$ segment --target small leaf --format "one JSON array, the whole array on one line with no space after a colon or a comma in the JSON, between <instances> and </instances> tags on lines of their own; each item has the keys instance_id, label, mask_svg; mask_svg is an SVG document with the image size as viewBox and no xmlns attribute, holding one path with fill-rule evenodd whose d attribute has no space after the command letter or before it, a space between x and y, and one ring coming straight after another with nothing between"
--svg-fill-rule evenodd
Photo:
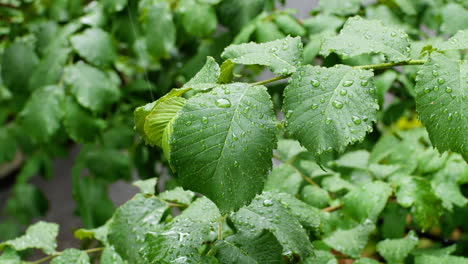
<instances>
[{"instance_id":1,"label":"small leaf","mask_svg":"<svg viewBox=\"0 0 468 264\"><path fill-rule=\"evenodd\" d=\"M281 192L288 193L292 195L296 195L303 181L299 171L292 166L288 164L282 164L274 168L268 177L264 189L266 191L271 191L275 190Z\"/></svg>"},{"instance_id":2,"label":"small leaf","mask_svg":"<svg viewBox=\"0 0 468 264\"><path fill-rule=\"evenodd\" d=\"M468 70L468 61L463 61L453 60L441 55L433 55L431 59L425 63L417 77L417 83L415 89L417 94L416 99L416 108L419 114L420 119L427 129L430 138L433 145L441 152L450 150L458 152L463 155L464 159L468 161L468 133L466 133L468 126L468 119L465 115L466 109L468 109L468 96L467 89L468 75L466 74Z\"/></svg>"},{"instance_id":3,"label":"small leaf","mask_svg":"<svg viewBox=\"0 0 468 264\"><path fill-rule=\"evenodd\" d=\"M149 178L151 179L142 180L138 180L132 183L132 185L137 187L139 188L141 193L146 194L153 194L155 193L155 189L157 182L157 178Z\"/></svg>"},{"instance_id":4,"label":"small leaf","mask_svg":"<svg viewBox=\"0 0 468 264\"><path fill-rule=\"evenodd\" d=\"M64 123L65 129L72 140L82 143L88 142L92 142L100 133L100 132L106 125L104 121L100 119L94 117L86 110L76 103L74 99L70 97L67 97L65 103L65 108Z\"/></svg>"},{"instance_id":5,"label":"small leaf","mask_svg":"<svg viewBox=\"0 0 468 264\"><path fill-rule=\"evenodd\" d=\"M193 203L170 223L164 226L160 226L146 234L145 247L142 251L143 253L144 263L152 264L181 262L184 263L200 263L201 256L199 249L203 247L203 243L210 240L210 233L215 230L216 221L221 217L218 210L214 204L204 197L198 199Z\"/></svg>"},{"instance_id":6,"label":"small leaf","mask_svg":"<svg viewBox=\"0 0 468 264\"><path fill-rule=\"evenodd\" d=\"M90 262L89 256L88 256L86 252L80 250L74 249L65 249L59 256L54 258L50 263L51 264L71 264L69 263L78 264L89 264Z\"/></svg>"},{"instance_id":7,"label":"small leaf","mask_svg":"<svg viewBox=\"0 0 468 264\"><path fill-rule=\"evenodd\" d=\"M424 255L420 255L422 256L417 256L414 263L417 264L467 264L468 262L468 258L456 256L440 256Z\"/></svg>"},{"instance_id":8,"label":"small leaf","mask_svg":"<svg viewBox=\"0 0 468 264\"><path fill-rule=\"evenodd\" d=\"M17 144L14 133L9 129L8 130L6 126L2 126L1 128L0 126L0 164L13 160L16 154L17 150Z\"/></svg>"},{"instance_id":9,"label":"small leaf","mask_svg":"<svg viewBox=\"0 0 468 264\"><path fill-rule=\"evenodd\" d=\"M128 153L123 152L118 150L104 147L98 148L87 148L83 147L80 153L79 158L84 164L91 174L101 179L105 179L110 181L125 180L130 180L131 176L131 162Z\"/></svg>"},{"instance_id":10,"label":"small leaf","mask_svg":"<svg viewBox=\"0 0 468 264\"><path fill-rule=\"evenodd\" d=\"M233 81L234 76L233 69L234 71L235 62L234 64L231 60L227 60L223 62L220 68L220 75L217 82L221 84L225 84L230 83Z\"/></svg>"},{"instance_id":11,"label":"small leaf","mask_svg":"<svg viewBox=\"0 0 468 264\"><path fill-rule=\"evenodd\" d=\"M274 118L270 97L264 86L252 86L240 83L224 85L219 85L208 93L199 93L189 99L181 111L174 124L174 131L171 138L171 162L178 173L179 179L183 187L193 191L202 193L215 202L223 214L232 210L236 210L249 202L258 193L263 189L263 185L267 172L271 167L272 152L276 141ZM252 141L257 143L247 145Z\"/></svg>"},{"instance_id":12,"label":"small leaf","mask_svg":"<svg viewBox=\"0 0 468 264\"><path fill-rule=\"evenodd\" d=\"M441 43L437 43L435 47L439 50L443 51L460 49L461 50L468 49L468 30L460 30L453 36L446 41Z\"/></svg>"},{"instance_id":13,"label":"small leaf","mask_svg":"<svg viewBox=\"0 0 468 264\"><path fill-rule=\"evenodd\" d=\"M359 10L360 8L360 4L361 0L345 0L347 1L339 0L320 0L318 7L319 10L326 14L335 14L340 16L344 16L356 14Z\"/></svg>"},{"instance_id":14,"label":"small leaf","mask_svg":"<svg viewBox=\"0 0 468 264\"><path fill-rule=\"evenodd\" d=\"M337 67L329 68L306 66L301 67L292 77L284 92L284 98L283 110L286 118L286 128L292 137L296 139L309 150L317 154L334 149L342 152L348 144L362 140L368 131L372 130L372 123L375 119L378 106L376 102L375 89L372 79L373 72L356 69L343 65L338 65Z\"/></svg>"},{"instance_id":15,"label":"small leaf","mask_svg":"<svg viewBox=\"0 0 468 264\"><path fill-rule=\"evenodd\" d=\"M102 253L101 256L100 263L103 264L125 264L128 263L124 261L121 257L115 250L113 247L106 247Z\"/></svg>"},{"instance_id":16,"label":"small leaf","mask_svg":"<svg viewBox=\"0 0 468 264\"><path fill-rule=\"evenodd\" d=\"M29 80L31 76L39 62L39 60L36 54L32 45L18 40L6 48L3 52L3 56L1 60L2 65L1 70L1 77L3 81L7 88L13 92L23 92L27 91L28 85Z\"/></svg>"},{"instance_id":17,"label":"small leaf","mask_svg":"<svg viewBox=\"0 0 468 264\"><path fill-rule=\"evenodd\" d=\"M16 251L9 247L7 247L3 249L3 254L0 255L0 263L5 264L23 264L19 255Z\"/></svg>"},{"instance_id":18,"label":"small leaf","mask_svg":"<svg viewBox=\"0 0 468 264\"><path fill-rule=\"evenodd\" d=\"M33 248L41 249L44 253L49 254L54 254L57 246L56 240L59 230L58 225L53 223L48 223L40 221L28 227L26 234L18 238L0 243L0 249L4 248L5 246L9 246L18 251Z\"/></svg>"},{"instance_id":19,"label":"small leaf","mask_svg":"<svg viewBox=\"0 0 468 264\"><path fill-rule=\"evenodd\" d=\"M65 70L65 83L70 86L70 90L80 104L92 111L99 112L103 111L111 104L117 101L120 96L120 91L117 84L105 73L81 61L74 65L68 66Z\"/></svg>"},{"instance_id":20,"label":"small leaf","mask_svg":"<svg viewBox=\"0 0 468 264\"><path fill-rule=\"evenodd\" d=\"M40 88L44 86L52 85L56 85L58 83L63 72L63 70L71 52L71 47L59 45L53 52L49 51L47 53L42 59L37 66L31 76L29 82L29 90L32 91Z\"/></svg>"},{"instance_id":21,"label":"small leaf","mask_svg":"<svg viewBox=\"0 0 468 264\"><path fill-rule=\"evenodd\" d=\"M358 221L361 222L369 219L373 221L377 221L378 217L384 208L386 204L388 199L392 192L392 188L388 184L378 181L373 182L365 183L364 184L348 193L347 195L343 197L344 211Z\"/></svg>"},{"instance_id":22,"label":"small leaf","mask_svg":"<svg viewBox=\"0 0 468 264\"><path fill-rule=\"evenodd\" d=\"M377 250L381 256L383 256L385 260L389 263L402 263L412 250L417 246L418 242L418 238L414 232L415 231L410 231L405 238L397 239L388 239L381 241L377 244Z\"/></svg>"},{"instance_id":23,"label":"small leaf","mask_svg":"<svg viewBox=\"0 0 468 264\"><path fill-rule=\"evenodd\" d=\"M22 223L20 224L26 225L30 224L33 219L44 216L46 214L48 207L48 203L47 199L44 195L39 188L34 185L26 183L21 183L18 177L18 182L11 191L9 198L6 202L5 209L9 215L13 217L17 223ZM26 163L25 168L30 164L34 164L32 163ZM37 172L37 170L34 170L33 177ZM35 165L33 169L38 169ZM34 160L31 159L27 161Z\"/></svg>"},{"instance_id":24,"label":"small leaf","mask_svg":"<svg viewBox=\"0 0 468 264\"><path fill-rule=\"evenodd\" d=\"M369 236L373 231L375 229L375 225L371 221L367 221L355 227L347 230L339 229L324 239L324 242L331 247L336 250L350 256L354 258L358 258L361 254L361 252L367 244Z\"/></svg>"},{"instance_id":25,"label":"small leaf","mask_svg":"<svg viewBox=\"0 0 468 264\"><path fill-rule=\"evenodd\" d=\"M211 57L207 57L206 63L205 64L196 75L185 84L184 84L183 88L190 88L196 90L205 90L207 87L210 88L214 87L220 77L220 73L221 69L215 60Z\"/></svg>"},{"instance_id":26,"label":"small leaf","mask_svg":"<svg viewBox=\"0 0 468 264\"><path fill-rule=\"evenodd\" d=\"M61 126L61 120L63 116L64 91L62 86L45 86L33 92L33 93L20 114L21 125L23 129L30 132L29 135L37 142L47 142Z\"/></svg>"},{"instance_id":27,"label":"small leaf","mask_svg":"<svg viewBox=\"0 0 468 264\"><path fill-rule=\"evenodd\" d=\"M121 256L130 263L144 263L140 254L140 249L143 247L145 234L151 231L154 231L155 226L159 223L164 213L168 208L167 204L154 197L150 197L148 198L141 194L137 194L134 198L127 202L118 209L116 211L110 224L108 238L110 244L114 246L119 255ZM129 227L129 223L131 223L131 227ZM127 242L132 241L132 243Z\"/></svg>"},{"instance_id":28,"label":"small leaf","mask_svg":"<svg viewBox=\"0 0 468 264\"><path fill-rule=\"evenodd\" d=\"M200 1L192 0L181 0L178 4L177 10L176 10L180 17L180 20L186 32L190 34L195 36L202 37L207 36L215 31L217 24L217 19L215 9L209 4L204 3Z\"/></svg>"},{"instance_id":29,"label":"small leaf","mask_svg":"<svg viewBox=\"0 0 468 264\"><path fill-rule=\"evenodd\" d=\"M346 57L350 57L364 54L381 53L387 57L389 61L398 62L409 60L409 39L407 34L401 29L388 26L384 26L382 22L378 20L366 20L358 16L348 19L340 33L335 37L326 38L322 46L321 55L328 56L332 51Z\"/></svg>"},{"instance_id":30,"label":"small leaf","mask_svg":"<svg viewBox=\"0 0 468 264\"><path fill-rule=\"evenodd\" d=\"M283 255L290 256L297 254L303 258L309 255L312 251L312 246L305 231L297 219L293 216L288 208L282 205L282 202L275 198L275 193L265 193L256 197L249 206L242 208L232 216L232 220L235 224L239 232L249 234L259 234L264 230L268 230L272 232L283 247Z\"/></svg>"},{"instance_id":31,"label":"small leaf","mask_svg":"<svg viewBox=\"0 0 468 264\"><path fill-rule=\"evenodd\" d=\"M176 202L178 203L187 205L190 204L195 196L195 193L188 191L183 190L181 187L177 187L171 190L167 190L159 194L158 197L166 201Z\"/></svg>"},{"instance_id":32,"label":"small leaf","mask_svg":"<svg viewBox=\"0 0 468 264\"><path fill-rule=\"evenodd\" d=\"M455 3L450 3L442 8L442 23L440 29L443 33L450 34L450 35L455 34L458 30L462 30L467 29L468 23L468 10L459 4Z\"/></svg>"},{"instance_id":33,"label":"small leaf","mask_svg":"<svg viewBox=\"0 0 468 264\"><path fill-rule=\"evenodd\" d=\"M280 14L276 16L275 15L274 19L276 23L285 34L288 34L294 36L304 36L306 33L306 31L302 25L292 16L288 14Z\"/></svg>"},{"instance_id":34,"label":"small leaf","mask_svg":"<svg viewBox=\"0 0 468 264\"><path fill-rule=\"evenodd\" d=\"M217 251L216 256L219 261L226 264L248 263L250 264L261 263L278 264L283 263L281 253L283 249L281 245L272 233L268 231L265 231L255 236L250 236L246 234L239 233L217 242L215 246Z\"/></svg>"},{"instance_id":35,"label":"small leaf","mask_svg":"<svg viewBox=\"0 0 468 264\"><path fill-rule=\"evenodd\" d=\"M75 35L71 37L71 43L78 54L89 62L93 64L98 67L110 67L115 60L117 56L116 49L112 38L110 34L103 30L98 28L90 28L79 34Z\"/></svg>"},{"instance_id":36,"label":"small leaf","mask_svg":"<svg viewBox=\"0 0 468 264\"><path fill-rule=\"evenodd\" d=\"M251 43L227 46L222 55L223 58L228 59L237 64L245 64L250 65L255 64L267 66L276 74L283 75L288 75L296 71L296 68L302 63L302 53L303 49L301 39L298 37L295 38L288 37L261 44Z\"/></svg>"}]
</instances>

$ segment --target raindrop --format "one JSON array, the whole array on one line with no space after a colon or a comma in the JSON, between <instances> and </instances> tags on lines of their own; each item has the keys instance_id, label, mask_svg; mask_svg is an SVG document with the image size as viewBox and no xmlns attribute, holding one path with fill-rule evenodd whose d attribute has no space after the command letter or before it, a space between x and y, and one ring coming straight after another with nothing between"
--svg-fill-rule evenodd
<instances>
[{"instance_id":1,"label":"raindrop","mask_svg":"<svg viewBox=\"0 0 468 264\"><path fill-rule=\"evenodd\" d=\"M185 123L186 126L190 126L192 123L192 121L188 121Z\"/></svg>"},{"instance_id":2,"label":"raindrop","mask_svg":"<svg viewBox=\"0 0 468 264\"><path fill-rule=\"evenodd\" d=\"M354 83L354 81L352 80L347 80L349 81L345 81L343 84L343 86L348 87L352 86Z\"/></svg>"},{"instance_id":3,"label":"raindrop","mask_svg":"<svg viewBox=\"0 0 468 264\"><path fill-rule=\"evenodd\" d=\"M215 104L219 107L224 108L229 108L231 106L231 102L227 99L223 98L219 98L221 99L216 100Z\"/></svg>"},{"instance_id":4,"label":"raindrop","mask_svg":"<svg viewBox=\"0 0 468 264\"><path fill-rule=\"evenodd\" d=\"M437 85L433 87L434 92L435 91L438 91L439 89L439 85L438 87Z\"/></svg>"},{"instance_id":5,"label":"raindrop","mask_svg":"<svg viewBox=\"0 0 468 264\"><path fill-rule=\"evenodd\" d=\"M343 108L343 103L340 101L336 100L332 102L332 104L336 109L340 109Z\"/></svg>"},{"instance_id":6,"label":"raindrop","mask_svg":"<svg viewBox=\"0 0 468 264\"><path fill-rule=\"evenodd\" d=\"M319 81L315 79L311 81L311 85L314 87L316 87L320 86L320 81Z\"/></svg>"},{"instance_id":7,"label":"raindrop","mask_svg":"<svg viewBox=\"0 0 468 264\"><path fill-rule=\"evenodd\" d=\"M452 88L448 86L447 86L445 90L446 93L451 93L452 92Z\"/></svg>"},{"instance_id":8,"label":"raindrop","mask_svg":"<svg viewBox=\"0 0 468 264\"><path fill-rule=\"evenodd\" d=\"M443 78L438 78L437 81L440 85L441 84L445 83L445 79Z\"/></svg>"},{"instance_id":9,"label":"raindrop","mask_svg":"<svg viewBox=\"0 0 468 264\"><path fill-rule=\"evenodd\" d=\"M273 205L273 203L272 199L267 199L263 201L263 205L267 207L269 207Z\"/></svg>"},{"instance_id":10,"label":"raindrop","mask_svg":"<svg viewBox=\"0 0 468 264\"><path fill-rule=\"evenodd\" d=\"M238 161L234 161L234 167L239 167L239 162Z\"/></svg>"},{"instance_id":11,"label":"raindrop","mask_svg":"<svg viewBox=\"0 0 468 264\"><path fill-rule=\"evenodd\" d=\"M362 80L364 81L361 81L360 85L361 83L361 86L367 86L368 85L368 81L366 80Z\"/></svg>"},{"instance_id":12,"label":"raindrop","mask_svg":"<svg viewBox=\"0 0 468 264\"><path fill-rule=\"evenodd\" d=\"M312 104L311 107L312 111L313 110L317 109L319 105L317 104Z\"/></svg>"},{"instance_id":13,"label":"raindrop","mask_svg":"<svg viewBox=\"0 0 468 264\"><path fill-rule=\"evenodd\" d=\"M431 89L427 87L424 89L424 93L426 93L426 94L430 92L431 90Z\"/></svg>"},{"instance_id":14,"label":"raindrop","mask_svg":"<svg viewBox=\"0 0 468 264\"><path fill-rule=\"evenodd\" d=\"M439 75L438 71L437 70L433 70L432 73L433 76L436 77Z\"/></svg>"},{"instance_id":15,"label":"raindrop","mask_svg":"<svg viewBox=\"0 0 468 264\"><path fill-rule=\"evenodd\" d=\"M357 125L361 124L361 118L357 116L352 116L352 119L353 123Z\"/></svg>"},{"instance_id":16,"label":"raindrop","mask_svg":"<svg viewBox=\"0 0 468 264\"><path fill-rule=\"evenodd\" d=\"M331 124L332 123L332 119L330 118L326 118L325 124L326 123L327 124Z\"/></svg>"},{"instance_id":17,"label":"raindrop","mask_svg":"<svg viewBox=\"0 0 468 264\"><path fill-rule=\"evenodd\" d=\"M344 96L347 94L347 90L344 89L340 91L340 94Z\"/></svg>"}]
</instances>

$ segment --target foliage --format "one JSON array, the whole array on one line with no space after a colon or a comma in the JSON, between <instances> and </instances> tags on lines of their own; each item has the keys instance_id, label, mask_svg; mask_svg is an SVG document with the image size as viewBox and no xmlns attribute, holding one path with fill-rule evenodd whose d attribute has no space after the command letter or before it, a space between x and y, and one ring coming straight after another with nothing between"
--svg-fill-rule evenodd
<instances>
[{"instance_id":1,"label":"foliage","mask_svg":"<svg viewBox=\"0 0 468 264\"><path fill-rule=\"evenodd\" d=\"M299 22L287 11L274 10L275 1L183 0L103 1L87 7L83 14L67 7L80 4L71 0L48 10L49 22L31 21L28 29L22 21L7 30L2 59L2 88L7 95L1 138L14 138L20 149L30 156L16 181L24 187L34 173L46 167L52 157L65 147L68 138L84 144L73 170L73 193L85 229L76 230L75 237L84 240L97 240L101 246L91 249L56 251L57 225L39 222L29 227L25 235L0 243L2 262L19 263L25 249L36 248L44 251L54 263L90 263L99 259L101 263L336 263L341 259L350 259L357 263L467 263L468 184L468 81L466 4L462 1L380 1L371 4L358 1L322 0L309 18ZM119 179L129 179L133 167L145 178L134 183L142 191L115 211L106 194L106 185ZM9 213L24 207L28 222L43 211L12 196ZM162 186L151 168L157 158L172 171L171 180ZM27 17L40 13L40 3L29 4L32 10L19 11L15 2L7 7ZM128 134L129 115L134 108L135 129L143 141ZM268 68L276 77L254 83L255 75ZM130 20L138 14L142 25L129 30ZM227 33L215 33L218 18ZM161 98L148 103L147 90ZM0 158L11 159L14 155L5 152ZM88 257L97 251L103 251L100 256ZM288 78L287 82L264 86ZM44 75L44 68L53 69ZM82 176L84 168L90 175Z\"/></svg>"}]
</instances>

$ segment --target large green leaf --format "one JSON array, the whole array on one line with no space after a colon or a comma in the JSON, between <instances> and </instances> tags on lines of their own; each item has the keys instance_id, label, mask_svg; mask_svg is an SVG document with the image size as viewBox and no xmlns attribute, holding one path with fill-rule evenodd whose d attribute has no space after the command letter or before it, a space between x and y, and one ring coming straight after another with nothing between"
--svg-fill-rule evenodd
<instances>
[{"instance_id":1,"label":"large green leaf","mask_svg":"<svg viewBox=\"0 0 468 264\"><path fill-rule=\"evenodd\" d=\"M77 264L89 264L90 262L89 256L88 256L86 252L80 250L74 249L66 249L57 257L56 257L49 263L52 264L72 264L70 263Z\"/></svg>"},{"instance_id":2,"label":"large green leaf","mask_svg":"<svg viewBox=\"0 0 468 264\"><path fill-rule=\"evenodd\" d=\"M33 248L41 249L44 253L49 254L54 254L57 246L56 240L59 230L58 225L53 223L48 223L40 221L28 227L26 234L22 236L15 239L6 241L0 244L0 249L4 248L5 246L9 246L18 251Z\"/></svg>"},{"instance_id":3,"label":"large green leaf","mask_svg":"<svg viewBox=\"0 0 468 264\"><path fill-rule=\"evenodd\" d=\"M434 192L430 184L425 178L413 177L408 176L399 180L398 187L396 194L398 203L404 207L412 207L411 211L415 222L424 230L438 225L439 221L439 217L442 211L441 202Z\"/></svg>"},{"instance_id":4,"label":"large green leaf","mask_svg":"<svg viewBox=\"0 0 468 264\"><path fill-rule=\"evenodd\" d=\"M62 73L65 65L69 57L71 50L71 48L64 46L58 46L53 52L49 51L42 59L34 70L30 78L29 83L29 89L34 90L42 87L48 85L54 85L58 83Z\"/></svg>"},{"instance_id":5,"label":"large green leaf","mask_svg":"<svg viewBox=\"0 0 468 264\"><path fill-rule=\"evenodd\" d=\"M344 211L355 219L361 222L367 219L371 219L372 221L376 221L379 215L384 208L390 195L391 195L392 191L391 187L387 184L379 181L365 183L364 184L348 193L343 199Z\"/></svg>"},{"instance_id":6,"label":"large green leaf","mask_svg":"<svg viewBox=\"0 0 468 264\"><path fill-rule=\"evenodd\" d=\"M17 252L9 247L5 247L7 248L4 248L2 253L0 256L0 263L5 264L22 264L21 258Z\"/></svg>"},{"instance_id":7,"label":"large green leaf","mask_svg":"<svg viewBox=\"0 0 468 264\"><path fill-rule=\"evenodd\" d=\"M453 36L446 41L441 43L437 43L435 47L438 49L443 51L450 50L461 49L459 50L468 49L468 30L460 30Z\"/></svg>"},{"instance_id":8,"label":"large green leaf","mask_svg":"<svg viewBox=\"0 0 468 264\"><path fill-rule=\"evenodd\" d=\"M419 117L429 133L432 144L442 152L450 150L458 152L463 155L464 159L468 160L468 127L468 115L466 115L466 109L468 109L468 61L463 61L453 60L442 55L433 55L431 59L424 64L417 77L417 83L415 89L417 94L416 99L416 105Z\"/></svg>"},{"instance_id":9,"label":"large green leaf","mask_svg":"<svg viewBox=\"0 0 468 264\"><path fill-rule=\"evenodd\" d=\"M74 65L68 66L65 70L65 83L71 87L70 91L81 105L93 111L100 112L106 109L111 104L117 101L120 96L120 91L118 88L118 84L105 73L94 67L80 61Z\"/></svg>"},{"instance_id":10,"label":"large green leaf","mask_svg":"<svg viewBox=\"0 0 468 264\"><path fill-rule=\"evenodd\" d=\"M101 130L105 127L105 122L102 120L94 117L87 110L83 108L70 97L66 97L65 109L64 124L65 128L71 139L77 142L83 143L84 142L91 142L99 135Z\"/></svg>"},{"instance_id":11,"label":"large green leaf","mask_svg":"<svg viewBox=\"0 0 468 264\"><path fill-rule=\"evenodd\" d=\"M377 20L366 20L358 16L348 19L339 35L334 37L326 38L322 46L321 54L327 56L332 52L340 54L346 57L350 57L363 54L380 53L384 54L390 61L399 62L409 60L409 39L407 34L401 29L383 25L381 21Z\"/></svg>"},{"instance_id":12,"label":"large green leaf","mask_svg":"<svg viewBox=\"0 0 468 264\"><path fill-rule=\"evenodd\" d=\"M38 142L47 142L61 126L61 120L64 114L63 108L65 96L64 94L63 87L59 86L45 86L33 92L33 93L20 114L21 125L24 130L28 131L31 138Z\"/></svg>"},{"instance_id":13,"label":"large green leaf","mask_svg":"<svg viewBox=\"0 0 468 264\"><path fill-rule=\"evenodd\" d=\"M143 246L144 238L146 233L153 231L165 212L168 208L168 205L154 197L146 197L142 194L137 194L133 199L127 202L116 211L110 224L108 237L109 243L113 245L120 256L121 256L130 263L142 263L144 262L140 254L140 250ZM131 244L127 242L132 241ZM131 228L129 225L131 222Z\"/></svg>"},{"instance_id":14,"label":"large green leaf","mask_svg":"<svg viewBox=\"0 0 468 264\"><path fill-rule=\"evenodd\" d=\"M413 249L417 246L418 242L418 238L414 232L415 231L411 231L405 238L397 239L388 239L381 241L377 244L377 250L384 258L388 263L403 263L404 260Z\"/></svg>"},{"instance_id":15,"label":"large green leaf","mask_svg":"<svg viewBox=\"0 0 468 264\"><path fill-rule=\"evenodd\" d=\"M301 67L292 77L284 93L284 102L283 109L286 114L286 130L304 146L311 151L318 154L333 149L341 152L349 144L363 139L367 132L372 130L372 123L375 119L378 106L376 102L375 87L371 78L373 75L372 71L365 71L342 65L331 68L305 66Z\"/></svg>"},{"instance_id":16,"label":"large green leaf","mask_svg":"<svg viewBox=\"0 0 468 264\"><path fill-rule=\"evenodd\" d=\"M178 173L180 181L185 188L204 194L217 204L223 214L229 211L238 209L249 202L258 193L262 190L266 175L271 166L272 151L276 142L274 116L270 99L265 87L238 83L226 85L219 85L208 93L200 93L189 99L181 111L173 126L174 130L171 140L171 161Z\"/></svg>"},{"instance_id":17,"label":"large green leaf","mask_svg":"<svg viewBox=\"0 0 468 264\"><path fill-rule=\"evenodd\" d=\"M241 233L230 236L224 240L217 242L216 247L217 252L216 257L221 263L230 264L236 264L240 263L251 264L261 264L265 263L272 264L278 264L282 263L282 246L271 232L265 231L255 236L251 236Z\"/></svg>"},{"instance_id":18,"label":"large green leaf","mask_svg":"<svg viewBox=\"0 0 468 264\"><path fill-rule=\"evenodd\" d=\"M299 255L302 259L310 254L312 250L312 246L304 229L296 217L291 214L291 210L285 206L281 200L276 198L274 193L265 193L256 197L249 206L242 208L232 216L232 220L240 232L248 234L260 234L263 230L267 230L271 231L283 247L283 254L288 256ZM283 202L287 204L288 201Z\"/></svg>"},{"instance_id":19,"label":"large green leaf","mask_svg":"<svg viewBox=\"0 0 468 264\"><path fill-rule=\"evenodd\" d=\"M142 24L145 32L146 45L149 52L153 57L158 58L163 57L168 55L169 51L174 48L176 37L176 28L174 24L171 9L167 1L155 0L144 0L139 3Z\"/></svg>"},{"instance_id":20,"label":"large green leaf","mask_svg":"<svg viewBox=\"0 0 468 264\"><path fill-rule=\"evenodd\" d=\"M128 263L124 261L121 256L117 253L113 247L106 247L102 253L101 256L100 263L103 264L125 264Z\"/></svg>"},{"instance_id":21,"label":"large green leaf","mask_svg":"<svg viewBox=\"0 0 468 264\"><path fill-rule=\"evenodd\" d=\"M116 53L116 49L110 34L103 30L98 28L90 28L79 34L75 35L71 38L71 43L80 56L96 66L101 67L109 67L115 60L117 55Z\"/></svg>"},{"instance_id":22,"label":"large green leaf","mask_svg":"<svg viewBox=\"0 0 468 264\"><path fill-rule=\"evenodd\" d=\"M145 247L142 251L143 258L146 259L144 263L153 264L188 263L199 263L201 257L199 250L203 245L204 242L213 239L210 235L215 230L216 222L221 216L218 210L214 204L206 198L199 198L171 222L167 225L159 226L146 235L145 243Z\"/></svg>"},{"instance_id":23,"label":"large green leaf","mask_svg":"<svg viewBox=\"0 0 468 264\"><path fill-rule=\"evenodd\" d=\"M28 87L28 83L31 75L35 69L39 61L37 55L35 54L33 46L31 44L20 41L16 41L8 47L3 51L3 56L1 62L2 63L1 72L3 82L10 90L19 92L20 91L27 91Z\"/></svg>"},{"instance_id":24,"label":"large green leaf","mask_svg":"<svg viewBox=\"0 0 468 264\"><path fill-rule=\"evenodd\" d=\"M181 21L182 25L187 32L195 36L202 37L206 36L210 34L216 30L217 22L216 13L214 8L210 4L202 3L201 1L193 0L181 0L178 5L177 11L180 16Z\"/></svg>"},{"instance_id":25,"label":"large green leaf","mask_svg":"<svg viewBox=\"0 0 468 264\"><path fill-rule=\"evenodd\" d=\"M343 230L345 229L339 229L334 232L324 239L325 243L334 249L338 251L348 255L354 258L358 258L361 254L361 252L367 244L369 236L374 229L375 229L375 225L371 221L367 221L351 229Z\"/></svg>"},{"instance_id":26,"label":"large green leaf","mask_svg":"<svg viewBox=\"0 0 468 264\"><path fill-rule=\"evenodd\" d=\"M268 66L275 74L282 75L287 75L295 72L297 67L302 63L302 56L303 48L301 40L299 37L291 38L293 37L288 37L260 44L252 43L241 44L228 46L223 52L222 57L226 59L230 59L234 63L251 65L254 64Z\"/></svg>"}]
</instances>

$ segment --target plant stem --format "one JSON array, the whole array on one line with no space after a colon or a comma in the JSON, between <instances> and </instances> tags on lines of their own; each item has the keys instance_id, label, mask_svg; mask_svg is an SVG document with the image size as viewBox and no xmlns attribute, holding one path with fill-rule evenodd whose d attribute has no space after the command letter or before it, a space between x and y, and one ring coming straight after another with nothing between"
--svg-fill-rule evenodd
<instances>
[{"instance_id":1,"label":"plant stem","mask_svg":"<svg viewBox=\"0 0 468 264\"><path fill-rule=\"evenodd\" d=\"M321 210L324 212L332 212L342 208L343 206L343 204L340 204L338 205L327 207Z\"/></svg>"},{"instance_id":2,"label":"plant stem","mask_svg":"<svg viewBox=\"0 0 468 264\"><path fill-rule=\"evenodd\" d=\"M366 65L357 66L353 66L353 68L358 69L366 70L371 69L375 69L373 70L392 68L392 67L401 66L423 65L426 61L427 60L411 60L407 61L394 63L392 62L378 64ZM262 85L270 83L291 77L291 75L286 75L284 76L279 76L269 79L253 83L250 84L253 86L258 85Z\"/></svg>"},{"instance_id":3,"label":"plant stem","mask_svg":"<svg viewBox=\"0 0 468 264\"><path fill-rule=\"evenodd\" d=\"M223 222L227 216L228 215L225 215L221 217L218 221L218 240L222 240L223 238L222 226Z\"/></svg>"},{"instance_id":4,"label":"plant stem","mask_svg":"<svg viewBox=\"0 0 468 264\"><path fill-rule=\"evenodd\" d=\"M36 261L29 263L32 264L37 264L45 262L54 258L61 255L64 252L58 252L54 254L40 259ZM100 248L95 248L84 250L84 252L88 254L89 253L97 252L105 250L104 249L104 247L98 247Z\"/></svg>"},{"instance_id":5,"label":"plant stem","mask_svg":"<svg viewBox=\"0 0 468 264\"><path fill-rule=\"evenodd\" d=\"M402 66L421 65L423 64L427 61L425 60L411 60L407 61L395 63L389 62L390 63L385 63L369 65L353 66L353 68L358 69L364 69L362 70L372 69L376 70L377 69L385 69L398 66Z\"/></svg>"}]
</instances>

